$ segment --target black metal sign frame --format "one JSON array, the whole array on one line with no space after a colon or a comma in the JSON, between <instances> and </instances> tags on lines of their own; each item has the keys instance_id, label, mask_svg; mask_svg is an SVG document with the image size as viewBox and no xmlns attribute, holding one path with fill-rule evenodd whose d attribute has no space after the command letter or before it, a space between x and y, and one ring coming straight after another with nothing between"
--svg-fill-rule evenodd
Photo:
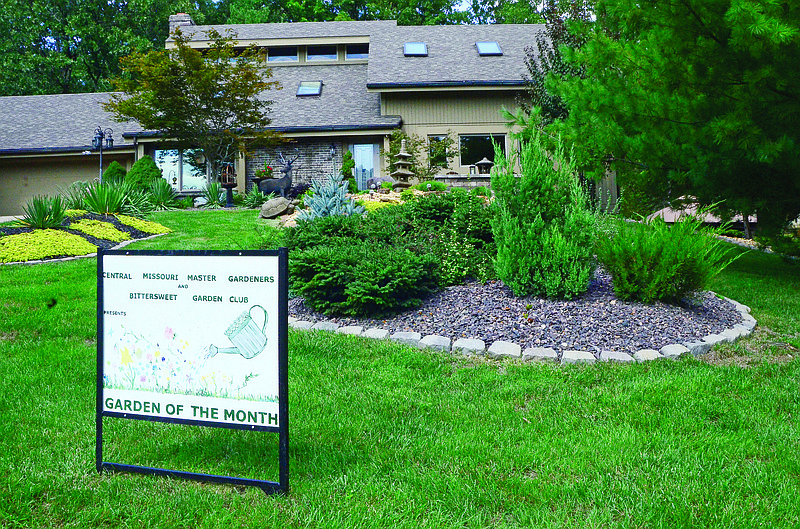
<instances>
[{"instance_id":1,"label":"black metal sign frame","mask_svg":"<svg viewBox=\"0 0 800 529\"><path fill-rule=\"evenodd\" d=\"M285 247L274 250L250 251L169 251L99 250L97 260L97 334L98 338L97 355L96 404L96 468L98 472L109 471L129 472L208 482L258 487L268 494L289 492L289 459L288 455L289 435L288 392L288 251ZM103 271L104 255L188 256L228 256L233 259L238 256L261 256L278 257L278 408L279 426L220 423L208 421L152 416L103 410L104 353L104 306ZM103 417L109 417L245 430L275 432L279 435L279 482L191 472L103 461Z\"/></svg>"}]
</instances>

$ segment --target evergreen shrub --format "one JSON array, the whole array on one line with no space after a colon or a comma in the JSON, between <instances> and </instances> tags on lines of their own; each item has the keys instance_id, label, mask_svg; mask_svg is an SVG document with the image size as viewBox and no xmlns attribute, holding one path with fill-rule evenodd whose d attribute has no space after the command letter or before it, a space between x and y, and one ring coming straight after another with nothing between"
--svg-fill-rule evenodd
<instances>
[{"instance_id":1,"label":"evergreen shrub","mask_svg":"<svg viewBox=\"0 0 800 529\"><path fill-rule=\"evenodd\" d=\"M127 173L123 166L116 161L112 161L108 168L103 172L102 177L103 182L109 182L118 183L123 181Z\"/></svg>"},{"instance_id":2,"label":"evergreen shrub","mask_svg":"<svg viewBox=\"0 0 800 529\"><path fill-rule=\"evenodd\" d=\"M437 288L436 259L431 255L417 255L408 250L370 242L364 241L340 246L319 246L292 253L289 265L290 280L296 292L304 297L306 303L314 310L328 314L337 314L359 316L387 314L416 307Z\"/></svg>"},{"instance_id":3,"label":"evergreen shrub","mask_svg":"<svg viewBox=\"0 0 800 529\"><path fill-rule=\"evenodd\" d=\"M598 259L612 277L615 295L622 300L632 300L650 303L655 301L678 302L690 295L706 288L710 280L735 259L730 257L722 241L713 236L720 229L704 228L700 216L682 216L671 228L662 218L658 217L649 222L635 222L619 220L615 236L598 238L596 248Z\"/></svg>"},{"instance_id":4,"label":"evergreen shrub","mask_svg":"<svg viewBox=\"0 0 800 529\"><path fill-rule=\"evenodd\" d=\"M518 178L513 174L514 160L506 159L500 150L496 148L495 163L490 183L495 194L492 228L497 249L495 268L498 277L518 296L532 295L553 298L573 299L586 291L596 265L593 253L596 219L589 206L588 197L578 178L572 161L566 156L560 140L552 157L546 152L541 136L533 135L530 140L522 142L519 158L521 174Z\"/></svg>"},{"instance_id":5,"label":"evergreen shrub","mask_svg":"<svg viewBox=\"0 0 800 529\"><path fill-rule=\"evenodd\" d=\"M365 213L365 208L356 205L352 198L346 196L347 192L347 184L342 182L342 174L337 175L329 175L327 179L321 183L314 181L311 186L312 194L302 199L307 209L300 212L299 219L308 220L329 216L342 215L348 216L353 215L361 215Z\"/></svg>"},{"instance_id":6,"label":"evergreen shrub","mask_svg":"<svg viewBox=\"0 0 800 529\"><path fill-rule=\"evenodd\" d=\"M131 168L125 176L124 181L133 188L143 191L148 191L152 182L158 179L162 178L162 173L150 155L145 155L134 163Z\"/></svg>"}]
</instances>

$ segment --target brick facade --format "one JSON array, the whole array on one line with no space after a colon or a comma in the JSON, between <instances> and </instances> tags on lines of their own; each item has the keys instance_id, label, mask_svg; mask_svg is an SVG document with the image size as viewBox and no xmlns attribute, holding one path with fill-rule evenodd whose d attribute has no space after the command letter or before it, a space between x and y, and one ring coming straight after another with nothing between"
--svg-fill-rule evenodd
<instances>
[{"instance_id":1,"label":"brick facade","mask_svg":"<svg viewBox=\"0 0 800 529\"><path fill-rule=\"evenodd\" d=\"M334 171L337 173L341 170L343 153L341 141L322 140L311 139L309 140L299 139L291 143L284 144L268 149L260 149L246 159L246 169L247 189L252 188L252 178L257 170L262 169L265 163L269 162L273 168L275 177L281 177L278 153L283 153L284 158L290 160L299 154L298 158L293 164L293 172L292 185L309 184L314 180L322 180ZM335 147L335 154L331 156L331 145Z\"/></svg>"}]
</instances>

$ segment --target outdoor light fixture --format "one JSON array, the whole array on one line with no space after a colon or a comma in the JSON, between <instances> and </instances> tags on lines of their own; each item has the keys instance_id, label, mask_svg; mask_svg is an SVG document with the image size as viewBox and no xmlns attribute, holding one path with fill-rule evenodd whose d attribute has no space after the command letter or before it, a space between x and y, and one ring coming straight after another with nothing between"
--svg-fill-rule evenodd
<instances>
[{"instance_id":1,"label":"outdoor light fixture","mask_svg":"<svg viewBox=\"0 0 800 529\"><path fill-rule=\"evenodd\" d=\"M93 137L92 144L93 149L98 150L100 155L99 168L99 176L100 182L102 182L103 164L102 160L104 145L105 141L105 149L109 150L113 148L113 130L110 128L103 129L98 126Z\"/></svg>"},{"instance_id":2,"label":"outdoor light fixture","mask_svg":"<svg viewBox=\"0 0 800 529\"><path fill-rule=\"evenodd\" d=\"M330 153L332 157L334 157L336 152L336 149L335 144L332 143L330 146Z\"/></svg>"}]
</instances>

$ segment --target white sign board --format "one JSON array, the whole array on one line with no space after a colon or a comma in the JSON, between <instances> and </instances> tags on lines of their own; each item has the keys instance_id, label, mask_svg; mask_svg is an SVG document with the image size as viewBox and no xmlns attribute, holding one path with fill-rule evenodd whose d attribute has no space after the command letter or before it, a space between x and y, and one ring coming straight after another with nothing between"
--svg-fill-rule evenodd
<instances>
[{"instance_id":1,"label":"white sign board","mask_svg":"<svg viewBox=\"0 0 800 529\"><path fill-rule=\"evenodd\" d=\"M243 428L275 429L279 428L279 255L227 252L223 254L157 254L114 252L103 255L100 300L101 336L102 412L106 415Z\"/></svg>"}]
</instances>

